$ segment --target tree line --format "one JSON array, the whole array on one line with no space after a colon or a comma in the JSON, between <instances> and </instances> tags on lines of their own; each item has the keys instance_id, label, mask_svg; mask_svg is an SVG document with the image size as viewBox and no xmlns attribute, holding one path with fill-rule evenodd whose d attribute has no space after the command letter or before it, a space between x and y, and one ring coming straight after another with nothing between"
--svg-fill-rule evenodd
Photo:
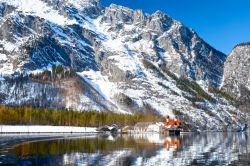
<instances>
[{"instance_id":1,"label":"tree line","mask_svg":"<svg viewBox=\"0 0 250 166\"><path fill-rule=\"evenodd\" d=\"M116 124L120 126L133 125L139 122L156 122L163 121L162 117L157 115L135 114L120 114L109 112L86 111L62 110L55 110L47 108L38 108L27 106L12 107L6 106L0 106L0 124L5 125L42 125L65 126L78 126L97 127L107 125Z\"/></svg>"},{"instance_id":2,"label":"tree line","mask_svg":"<svg viewBox=\"0 0 250 166\"><path fill-rule=\"evenodd\" d=\"M41 72L37 73L32 73L28 76L31 78L35 80L50 82L56 81L60 80L64 78L70 78L76 76L76 72L73 68L69 67L66 67L62 65L61 64L57 66L58 65L53 64L51 68L51 70L45 70Z\"/></svg>"}]
</instances>

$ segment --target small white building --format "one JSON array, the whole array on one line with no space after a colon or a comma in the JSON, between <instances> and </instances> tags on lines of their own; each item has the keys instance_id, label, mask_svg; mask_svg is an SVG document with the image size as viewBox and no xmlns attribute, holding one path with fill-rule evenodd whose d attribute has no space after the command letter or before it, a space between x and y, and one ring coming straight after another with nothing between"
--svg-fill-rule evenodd
<instances>
[{"instance_id":1,"label":"small white building","mask_svg":"<svg viewBox=\"0 0 250 166\"><path fill-rule=\"evenodd\" d=\"M164 126L164 124L163 123L159 123L145 122L140 122L136 124L130 132L133 133L160 133L162 130Z\"/></svg>"}]
</instances>

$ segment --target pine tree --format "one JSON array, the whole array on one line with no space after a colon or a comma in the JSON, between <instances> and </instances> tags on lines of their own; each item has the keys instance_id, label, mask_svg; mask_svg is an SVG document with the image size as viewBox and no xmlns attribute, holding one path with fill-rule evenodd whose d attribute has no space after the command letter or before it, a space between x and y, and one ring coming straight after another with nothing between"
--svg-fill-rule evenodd
<instances>
[{"instance_id":1,"label":"pine tree","mask_svg":"<svg viewBox=\"0 0 250 166\"><path fill-rule=\"evenodd\" d=\"M56 68L57 68L55 64L53 64L52 67L52 77L54 81L56 77Z\"/></svg>"}]
</instances>

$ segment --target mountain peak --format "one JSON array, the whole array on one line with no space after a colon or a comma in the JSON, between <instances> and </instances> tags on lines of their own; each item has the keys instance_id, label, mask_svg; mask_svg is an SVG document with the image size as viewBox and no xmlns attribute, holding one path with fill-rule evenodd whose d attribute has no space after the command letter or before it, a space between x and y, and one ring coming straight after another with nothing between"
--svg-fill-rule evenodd
<instances>
[{"instance_id":1,"label":"mountain peak","mask_svg":"<svg viewBox=\"0 0 250 166\"><path fill-rule=\"evenodd\" d=\"M156 11L151 15L159 17L165 16L167 15L163 12L159 10Z\"/></svg>"},{"instance_id":2,"label":"mountain peak","mask_svg":"<svg viewBox=\"0 0 250 166\"><path fill-rule=\"evenodd\" d=\"M133 12L133 10L127 7L125 7L120 5L114 4L112 4L108 7L107 8L108 10L121 11L129 12Z\"/></svg>"}]
</instances>

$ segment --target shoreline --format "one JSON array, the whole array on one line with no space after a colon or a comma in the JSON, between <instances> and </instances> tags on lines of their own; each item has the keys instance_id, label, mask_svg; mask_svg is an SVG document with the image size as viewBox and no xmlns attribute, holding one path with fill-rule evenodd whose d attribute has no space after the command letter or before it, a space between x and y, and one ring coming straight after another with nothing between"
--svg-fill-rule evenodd
<instances>
[{"instance_id":1,"label":"shoreline","mask_svg":"<svg viewBox=\"0 0 250 166\"><path fill-rule=\"evenodd\" d=\"M57 133L101 133L97 131L97 128L93 127L85 127L67 126L60 126L42 125L0 125L0 134L8 134L31 133L48 133L46 134L52 133L50 134Z\"/></svg>"},{"instance_id":2,"label":"shoreline","mask_svg":"<svg viewBox=\"0 0 250 166\"><path fill-rule=\"evenodd\" d=\"M105 133L101 131L97 131L97 128L95 127L87 127L67 126L60 126L42 125L0 125L0 134L53 134L51 135L56 134L100 134ZM198 132L199 133L210 132L241 132L250 131L249 128L244 131L234 131L230 130L226 131L211 131L205 130L207 131L202 131ZM140 133L138 134L145 133L155 133L153 132L141 132L136 131L129 133L132 134ZM191 133L197 133L197 132L193 131L183 131L180 133L184 134Z\"/></svg>"}]
</instances>

